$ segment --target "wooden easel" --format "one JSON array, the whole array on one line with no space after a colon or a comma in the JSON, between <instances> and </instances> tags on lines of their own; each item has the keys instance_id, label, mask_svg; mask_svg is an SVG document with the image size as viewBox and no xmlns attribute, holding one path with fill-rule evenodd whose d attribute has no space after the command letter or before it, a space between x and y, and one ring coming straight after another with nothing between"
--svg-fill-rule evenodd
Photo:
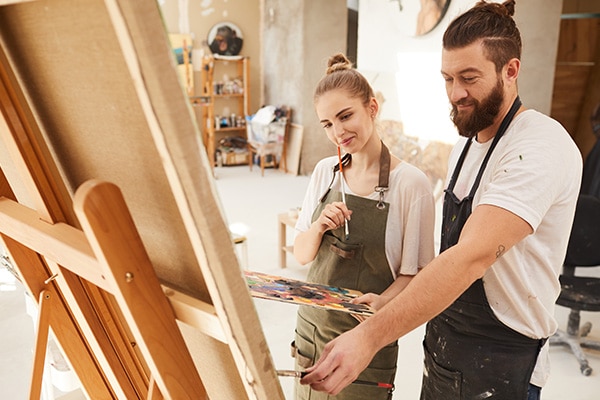
<instances>
[{"instance_id":1,"label":"wooden easel","mask_svg":"<svg viewBox=\"0 0 600 400\"><path fill-rule=\"evenodd\" d=\"M18 245L34 250L43 257L57 263L72 272L87 273L81 267L79 254L85 254L89 261L89 268L97 269L100 274L80 276L113 294L130 327L134 332L135 345L142 354L152 377L166 398L181 399L194 399L206 397L205 390L177 325L173 309L182 304L176 304L172 309L158 280L118 188L112 184L90 181L82 186L75 197L77 215L84 226L84 232L59 224L49 226L43 221L36 223L35 213L7 199L0 200L2 219L9 227L2 229L4 235L20 240ZM34 366L30 398L39 400L46 345L51 317L52 303L57 295L50 289L43 289L39 296L39 314ZM201 308L196 314L201 319L206 319L199 329L208 325L215 329L215 317L204 316ZM57 250L55 242L62 242L60 261L52 253ZM165 287L168 296L175 293ZM48 284L55 278L51 277L43 283ZM174 303L181 302L175 297ZM87 238L91 246L86 245Z\"/></svg>"},{"instance_id":2,"label":"wooden easel","mask_svg":"<svg viewBox=\"0 0 600 400\"><path fill-rule=\"evenodd\" d=\"M84 393L91 399L284 399L255 308L246 287L218 201L208 160L198 141L199 135L187 97L179 83L158 6L154 1L85 0L75 5L67 0L1 2L0 19L0 237L25 286L40 305L39 324L30 398L38 399L48 327L81 382ZM21 48L29 49L23 58Z\"/></svg>"}]
</instances>

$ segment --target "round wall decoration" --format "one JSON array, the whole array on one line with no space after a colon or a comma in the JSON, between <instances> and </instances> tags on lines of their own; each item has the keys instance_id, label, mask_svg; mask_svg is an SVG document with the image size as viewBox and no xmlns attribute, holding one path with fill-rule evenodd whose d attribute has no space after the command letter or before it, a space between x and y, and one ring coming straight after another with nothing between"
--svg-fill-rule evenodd
<instances>
[{"instance_id":1,"label":"round wall decoration","mask_svg":"<svg viewBox=\"0 0 600 400\"><path fill-rule=\"evenodd\" d=\"M243 36L241 31L238 26L230 22L222 22L213 26L209 32L208 39L209 46L213 54L228 56L234 56L239 54L242 48L243 40Z\"/></svg>"}]
</instances>

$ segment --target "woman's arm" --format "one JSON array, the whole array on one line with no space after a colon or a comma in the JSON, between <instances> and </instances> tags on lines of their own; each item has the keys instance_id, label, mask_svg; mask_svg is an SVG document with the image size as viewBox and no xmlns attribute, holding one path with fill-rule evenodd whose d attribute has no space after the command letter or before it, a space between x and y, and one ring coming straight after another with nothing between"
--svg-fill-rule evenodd
<instances>
[{"instance_id":1,"label":"woman's arm","mask_svg":"<svg viewBox=\"0 0 600 400\"><path fill-rule=\"evenodd\" d=\"M343 202L335 202L327 204L317 219L312 223L307 231L302 232L297 235L294 241L294 249L293 253L297 261L302 264L306 264L310 262L315 258L321 242L323 234L328 230L337 228L343 225L346 218L349 220L352 213Z\"/></svg>"},{"instance_id":2,"label":"woman's arm","mask_svg":"<svg viewBox=\"0 0 600 400\"><path fill-rule=\"evenodd\" d=\"M380 309L402 291L414 277L414 275L399 275L391 285L383 292L379 295L372 293L368 293L358 297L352 301L353 303L362 304L368 304L376 310Z\"/></svg>"}]
</instances>

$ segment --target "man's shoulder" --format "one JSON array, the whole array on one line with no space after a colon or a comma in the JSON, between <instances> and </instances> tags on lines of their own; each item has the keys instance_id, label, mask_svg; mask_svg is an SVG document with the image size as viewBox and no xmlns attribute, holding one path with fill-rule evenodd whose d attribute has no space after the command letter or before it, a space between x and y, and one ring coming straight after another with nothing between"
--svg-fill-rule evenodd
<instances>
[{"instance_id":1,"label":"man's shoulder","mask_svg":"<svg viewBox=\"0 0 600 400\"><path fill-rule=\"evenodd\" d=\"M566 132L565 128L555 119L541 112L534 109L527 109L520 114L515 118L514 122L522 127L537 126L542 125L555 127L558 131L562 131Z\"/></svg>"},{"instance_id":2,"label":"man's shoulder","mask_svg":"<svg viewBox=\"0 0 600 400\"><path fill-rule=\"evenodd\" d=\"M570 147L576 150L576 146L571 136L561 123L553 118L545 114L535 110L530 109L525 111L517 116L514 122L509 129L508 136L511 137L510 141L522 144L529 142L533 143L538 146L543 144L561 146L568 148Z\"/></svg>"}]
</instances>

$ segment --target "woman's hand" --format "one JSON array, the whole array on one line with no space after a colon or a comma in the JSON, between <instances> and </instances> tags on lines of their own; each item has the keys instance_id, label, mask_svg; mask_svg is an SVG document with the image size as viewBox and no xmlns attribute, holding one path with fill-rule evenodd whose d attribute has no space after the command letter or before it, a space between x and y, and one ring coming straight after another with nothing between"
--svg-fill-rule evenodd
<instances>
[{"instance_id":1,"label":"woman's hand","mask_svg":"<svg viewBox=\"0 0 600 400\"><path fill-rule=\"evenodd\" d=\"M350 302L354 304L366 304L376 311L380 309L390 301L391 297L384 296L383 294L368 293L351 300ZM359 314L351 314L358 322L362 322L366 320L370 316Z\"/></svg>"},{"instance_id":2,"label":"woman's hand","mask_svg":"<svg viewBox=\"0 0 600 400\"><path fill-rule=\"evenodd\" d=\"M367 304L375 310L379 310L389 302L403 290L410 282L414 276L400 274L390 286L383 292L379 295L374 293L367 293L352 299L351 303L358 304ZM364 318L356 318L360 321L364 320Z\"/></svg>"},{"instance_id":3,"label":"woman's hand","mask_svg":"<svg viewBox=\"0 0 600 400\"><path fill-rule=\"evenodd\" d=\"M336 229L344 225L346 220L350 220L352 212L343 202L334 202L326 205L318 217L313 223L317 225L319 229L318 230L323 233L329 230Z\"/></svg>"},{"instance_id":4,"label":"woman's hand","mask_svg":"<svg viewBox=\"0 0 600 400\"><path fill-rule=\"evenodd\" d=\"M378 295L374 293L367 293L351 300L351 303L356 304L367 304L376 311L385 305L391 299L383 295ZM369 316L358 314L352 314L353 317L360 322L365 321Z\"/></svg>"},{"instance_id":5,"label":"woman's hand","mask_svg":"<svg viewBox=\"0 0 600 400\"><path fill-rule=\"evenodd\" d=\"M295 239L293 249L296 260L303 265L313 261L317 253L322 240L323 234L327 231L343 226L346 218L349 220L352 213L343 202L335 202L326 205L316 220L312 223L307 231L298 234Z\"/></svg>"},{"instance_id":6,"label":"woman's hand","mask_svg":"<svg viewBox=\"0 0 600 400\"><path fill-rule=\"evenodd\" d=\"M352 303L357 304L366 304L373 308L373 309L378 310L382 308L391 299L383 295L378 295L374 293L368 293L351 300Z\"/></svg>"}]
</instances>

